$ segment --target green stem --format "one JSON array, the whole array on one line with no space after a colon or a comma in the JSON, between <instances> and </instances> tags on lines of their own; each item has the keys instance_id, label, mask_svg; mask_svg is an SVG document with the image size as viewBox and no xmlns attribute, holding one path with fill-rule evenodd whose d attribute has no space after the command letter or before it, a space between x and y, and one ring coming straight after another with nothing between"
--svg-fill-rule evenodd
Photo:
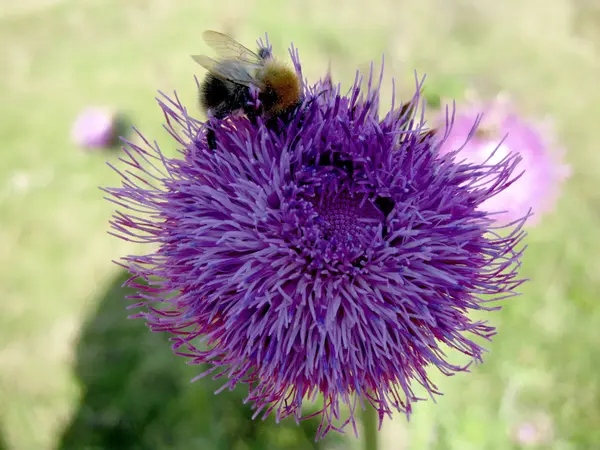
<instances>
[{"instance_id":1,"label":"green stem","mask_svg":"<svg viewBox=\"0 0 600 450\"><path fill-rule=\"evenodd\" d=\"M366 408L362 413L363 432L364 436L363 441L363 446L364 450L378 450L378 417L376 409L371 405L367 403Z\"/></svg>"}]
</instances>

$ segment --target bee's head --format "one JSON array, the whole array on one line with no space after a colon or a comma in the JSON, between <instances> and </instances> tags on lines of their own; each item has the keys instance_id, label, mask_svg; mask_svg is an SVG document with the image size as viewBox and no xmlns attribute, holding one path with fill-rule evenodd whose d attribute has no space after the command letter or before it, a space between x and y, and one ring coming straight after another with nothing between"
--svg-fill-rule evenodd
<instances>
[{"instance_id":1,"label":"bee's head","mask_svg":"<svg viewBox=\"0 0 600 450\"><path fill-rule=\"evenodd\" d=\"M266 60L272 58L272 52L270 48L268 47L259 47L258 52L257 52L259 57L264 60Z\"/></svg>"}]
</instances>

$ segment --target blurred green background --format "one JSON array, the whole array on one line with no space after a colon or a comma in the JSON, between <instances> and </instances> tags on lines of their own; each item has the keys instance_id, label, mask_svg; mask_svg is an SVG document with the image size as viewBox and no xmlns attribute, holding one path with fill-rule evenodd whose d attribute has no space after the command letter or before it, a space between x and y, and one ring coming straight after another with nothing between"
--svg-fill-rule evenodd
<instances>
[{"instance_id":1,"label":"blurred green background","mask_svg":"<svg viewBox=\"0 0 600 450\"><path fill-rule=\"evenodd\" d=\"M556 132L567 148L573 174L555 211L530 233L523 273L533 281L524 286L524 295L506 303L502 312L489 314L490 321L500 329L484 364L469 373L449 378L434 376L445 395L436 402L417 403L409 424L402 415L385 422L380 438L384 450L545 448L565 450L600 449L600 242L600 208L598 132L600 113L600 4L597 0L344 0L235 0L224 2L149 0L0 0L0 372L0 449L30 450L173 449L313 449L315 421L298 428L291 420L275 427L272 420L249 422L250 410L241 404L242 392L212 394L218 384L207 379L190 385L189 379L200 370L172 355L165 337L149 333L141 321L127 321L120 287L125 277L110 261L137 249L105 234L112 207L97 188L120 182L104 163L116 154L82 152L69 142L70 126L79 109L91 104L116 106L151 139L157 139L169 153L174 147L161 127L162 115L154 100L157 88L169 93L175 88L192 111L196 108L194 73L203 74L188 55L206 51L200 32L208 28L226 32L250 46L267 30L277 54L283 55L291 40L299 48L306 76L315 81L331 65L334 78L349 86L355 71L386 54L385 94L390 94L393 75L401 98L412 96L415 70L428 76L425 87L448 96L462 96L461 83L475 83L486 91L509 90L527 115L555 117ZM327 440L320 448L355 448L352 432L345 442ZM538 445L517 438L519 431L537 434Z\"/></svg>"}]
</instances>

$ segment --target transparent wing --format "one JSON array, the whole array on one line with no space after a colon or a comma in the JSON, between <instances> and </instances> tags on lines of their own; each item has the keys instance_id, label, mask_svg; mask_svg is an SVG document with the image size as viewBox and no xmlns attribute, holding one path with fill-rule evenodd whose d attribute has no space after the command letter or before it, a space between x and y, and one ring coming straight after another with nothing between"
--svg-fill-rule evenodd
<instances>
[{"instance_id":1,"label":"transparent wing","mask_svg":"<svg viewBox=\"0 0 600 450\"><path fill-rule=\"evenodd\" d=\"M206 43L223 59L232 59L251 64L258 64L262 61L259 55L239 43L232 38L224 34L214 31L208 30L203 33L203 37Z\"/></svg>"},{"instance_id":2,"label":"transparent wing","mask_svg":"<svg viewBox=\"0 0 600 450\"><path fill-rule=\"evenodd\" d=\"M260 66L252 64L247 64L235 61L217 61L205 55L192 55L192 59L211 73L219 77L241 85L248 86L252 84L257 85L257 81L255 75Z\"/></svg>"}]
</instances>

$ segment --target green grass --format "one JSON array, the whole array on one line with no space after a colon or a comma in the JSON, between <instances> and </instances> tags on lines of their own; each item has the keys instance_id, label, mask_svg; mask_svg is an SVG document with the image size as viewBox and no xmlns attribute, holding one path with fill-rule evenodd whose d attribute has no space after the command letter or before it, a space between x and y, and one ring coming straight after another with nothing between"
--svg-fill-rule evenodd
<instances>
[{"instance_id":1,"label":"green grass","mask_svg":"<svg viewBox=\"0 0 600 450\"><path fill-rule=\"evenodd\" d=\"M112 208L96 187L119 183L103 162L116 156L80 152L69 141L69 128L78 109L93 103L113 105L130 115L144 134L170 147L154 98L156 90L177 91L192 109L195 103L194 65L188 55L204 50L200 32L207 28L223 30L250 44L266 30L281 54L292 39L300 49L306 75L313 79L322 74L330 61L335 78L348 84L357 69L386 53L386 92L391 92L390 76L396 76L401 96L411 95L414 69L427 74L432 83L443 87L446 79L471 81L490 90L509 90L527 114L553 116L574 173L555 212L530 233L523 271L532 281L524 287L524 295L507 303L502 311L488 317L500 329L485 363L467 374L437 379L445 397L417 405L409 425L401 415L385 425L381 441L388 449L513 449L512 429L519 423L550 420L552 432L543 448L572 450L600 448L600 305L596 302L600 291L600 239L596 238L600 215L600 160L597 142L600 96L600 10L593 0L504 0L466 0L378 1L369 6L360 1L234 1L222 6L218 2L149 0L26 1L16 8L10 0L0 0L0 143L0 253L2 296L0 310L0 448L23 450L54 449L130 449L249 448L244 442L258 442L266 448L311 447L302 430L295 427L255 428L244 421L248 411L235 408L236 396L209 401L214 384L186 383L196 370L173 356L163 338L150 335L140 323L126 321L115 285L123 277L109 261L136 249L105 234ZM233 430L241 437L229 442L222 429Z\"/></svg>"}]
</instances>

